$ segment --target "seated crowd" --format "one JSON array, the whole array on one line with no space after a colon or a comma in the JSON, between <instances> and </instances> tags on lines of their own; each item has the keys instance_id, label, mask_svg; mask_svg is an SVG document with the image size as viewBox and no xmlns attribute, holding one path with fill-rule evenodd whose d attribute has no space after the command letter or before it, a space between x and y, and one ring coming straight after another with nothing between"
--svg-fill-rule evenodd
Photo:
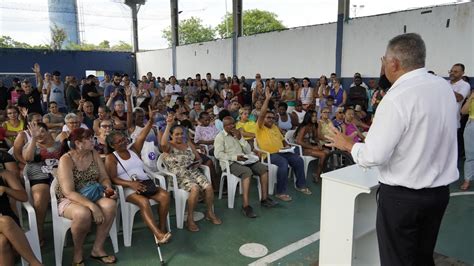
<instances>
[{"instance_id":1,"label":"seated crowd","mask_svg":"<svg viewBox=\"0 0 474 266\"><path fill-rule=\"evenodd\" d=\"M35 64L36 88L27 80L14 82L11 96L0 117L4 120L0 132L2 168L0 182L0 263L9 265L13 258L12 247L33 266L39 264L20 229L17 216L8 201L27 201L29 196L36 212L40 246L45 242L44 222L50 198L50 186L52 179L57 178L56 196L60 215L72 220L71 230L74 244L73 264L82 265L84 258L82 246L93 221L98 225L90 257L105 263L115 263L115 256L106 254L104 243L116 214L118 193L114 189L114 185L123 186L126 201L139 207L143 220L159 244L165 244L172 237L166 225L170 202L170 195L166 188L156 187L145 171L147 161L156 164L159 155L168 171L177 177L178 188L188 192L186 228L193 233L200 230L192 217L201 195L207 208L204 218L217 226L223 222L214 211L214 195L222 187L220 174L228 170L241 181L243 194L241 211L247 218L257 217L249 201L250 182L253 176L258 176L261 190L260 205L270 208L279 203L270 196L271 176L269 162L275 166L276 199L286 202L292 201L291 191L288 187L289 169L295 178L294 189L305 195L313 194L307 184L303 156L310 156L318 159L310 179L318 183L330 150L326 145L332 130L339 130L357 142L363 142L378 105L391 85L381 72L381 80L370 79L365 85L360 74L356 73L350 88L344 89L339 78L334 73L328 78L323 75L313 85L309 78L278 81L274 78L263 80L259 73L250 85L244 77L227 77L222 72L218 80L214 80L209 72L202 80L200 74L178 82L173 75L169 79L154 77L150 72L134 84L127 75L114 74L112 78L107 75L101 82L93 74L77 82L76 77L68 76L62 81L58 71L42 75L39 64ZM149 198L159 203L157 208L159 223L155 222ZM145 145L151 145L160 153L153 157L143 152ZM200 165L209 167L210 179L200 170ZM21 182L29 183L31 196L26 194Z\"/></svg>"}]
</instances>

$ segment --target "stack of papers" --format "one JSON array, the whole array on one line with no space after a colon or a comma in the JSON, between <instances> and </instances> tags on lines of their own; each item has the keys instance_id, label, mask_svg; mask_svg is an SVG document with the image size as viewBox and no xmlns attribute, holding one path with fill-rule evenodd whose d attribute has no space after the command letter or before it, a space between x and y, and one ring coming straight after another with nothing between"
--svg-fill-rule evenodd
<instances>
[{"instance_id":1,"label":"stack of papers","mask_svg":"<svg viewBox=\"0 0 474 266\"><path fill-rule=\"evenodd\" d=\"M294 146L289 148L284 149L280 149L279 152L280 153L295 153L295 148Z\"/></svg>"},{"instance_id":2,"label":"stack of papers","mask_svg":"<svg viewBox=\"0 0 474 266\"><path fill-rule=\"evenodd\" d=\"M248 159L245 161L238 161L236 162L242 165L246 165L255 163L259 161L259 157L255 155L251 154L249 155L244 155L245 159L246 158Z\"/></svg>"}]
</instances>

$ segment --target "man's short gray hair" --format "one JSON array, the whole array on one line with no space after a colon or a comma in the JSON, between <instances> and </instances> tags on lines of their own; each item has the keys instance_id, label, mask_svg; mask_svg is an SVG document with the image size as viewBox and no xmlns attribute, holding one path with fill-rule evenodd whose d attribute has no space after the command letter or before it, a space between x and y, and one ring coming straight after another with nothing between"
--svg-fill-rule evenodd
<instances>
[{"instance_id":1,"label":"man's short gray hair","mask_svg":"<svg viewBox=\"0 0 474 266\"><path fill-rule=\"evenodd\" d=\"M67 122L72 119L77 119L78 117L76 114L72 113L68 113L65 117L65 122Z\"/></svg>"},{"instance_id":2,"label":"man's short gray hair","mask_svg":"<svg viewBox=\"0 0 474 266\"><path fill-rule=\"evenodd\" d=\"M406 34L398 35L389 41L387 48L388 53L393 56L399 60L403 69L407 70L411 70L423 67L425 66L426 53L426 49L425 44L420 35L415 33L408 33Z\"/></svg>"}]
</instances>

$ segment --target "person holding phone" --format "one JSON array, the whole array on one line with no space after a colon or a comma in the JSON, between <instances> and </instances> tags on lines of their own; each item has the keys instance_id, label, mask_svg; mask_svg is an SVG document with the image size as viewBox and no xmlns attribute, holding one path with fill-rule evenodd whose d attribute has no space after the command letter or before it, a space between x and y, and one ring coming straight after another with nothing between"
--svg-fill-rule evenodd
<instances>
[{"instance_id":1,"label":"person holding phone","mask_svg":"<svg viewBox=\"0 0 474 266\"><path fill-rule=\"evenodd\" d=\"M217 226L223 222L214 214L213 207L214 193L211 182L208 181L204 174L200 172L198 168L200 164L201 158L194 145L190 143L183 138L183 128L178 125L174 125L174 114L169 114L166 120L166 128L161 140L162 151L166 154L164 162L170 172L176 175L179 188L189 192L188 205L187 229L192 232L196 232L200 230L193 219L193 212L197 204L200 191L206 195L204 200L207 206L207 211L204 218Z\"/></svg>"}]
</instances>

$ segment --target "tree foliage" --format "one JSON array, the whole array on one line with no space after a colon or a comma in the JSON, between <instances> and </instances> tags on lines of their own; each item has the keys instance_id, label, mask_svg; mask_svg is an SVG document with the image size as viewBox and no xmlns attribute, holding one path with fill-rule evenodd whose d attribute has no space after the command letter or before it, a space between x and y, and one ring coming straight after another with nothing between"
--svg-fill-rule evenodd
<instances>
[{"instance_id":1,"label":"tree foliage","mask_svg":"<svg viewBox=\"0 0 474 266\"><path fill-rule=\"evenodd\" d=\"M31 45L27 43L15 41L14 39L9 36L2 35L4 36L0 36L0 48L15 48L34 49L50 49L50 47L48 44L32 45Z\"/></svg>"},{"instance_id":2,"label":"tree foliage","mask_svg":"<svg viewBox=\"0 0 474 266\"><path fill-rule=\"evenodd\" d=\"M256 9L249 10L245 10L242 17L243 23L243 35L247 36L256 34L261 33L273 31L282 30L286 28L278 18L276 14L268 11L264 11ZM233 19L231 13L227 13L224 18L222 22L216 27L218 33L221 38L228 38L232 37L233 27Z\"/></svg>"},{"instance_id":3,"label":"tree foliage","mask_svg":"<svg viewBox=\"0 0 474 266\"><path fill-rule=\"evenodd\" d=\"M213 40L215 35L215 31L212 27L208 26L204 26L201 19L195 17L191 17L191 18L180 21L178 30L179 38L179 44L182 45L194 43L204 42ZM172 45L172 39L171 26L162 31L162 37L167 39L170 46Z\"/></svg>"},{"instance_id":4,"label":"tree foliage","mask_svg":"<svg viewBox=\"0 0 474 266\"><path fill-rule=\"evenodd\" d=\"M64 29L57 26L58 25L54 25L50 28L51 36L51 42L50 46L52 50L61 50L63 45L63 44L67 38L67 34L65 30Z\"/></svg>"}]
</instances>

